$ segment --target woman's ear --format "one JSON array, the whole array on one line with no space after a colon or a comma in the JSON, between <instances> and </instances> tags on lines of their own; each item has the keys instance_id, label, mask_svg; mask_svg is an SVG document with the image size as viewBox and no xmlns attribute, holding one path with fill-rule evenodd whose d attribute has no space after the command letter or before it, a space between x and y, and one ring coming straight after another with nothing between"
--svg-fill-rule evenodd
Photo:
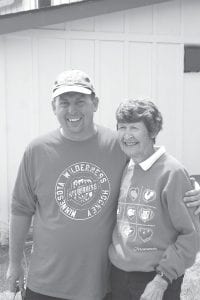
<instances>
[{"instance_id":1,"label":"woman's ear","mask_svg":"<svg viewBox=\"0 0 200 300\"><path fill-rule=\"evenodd\" d=\"M156 128L153 133L152 131L150 134L150 136L152 139L156 139L157 136L159 132Z\"/></svg>"}]
</instances>

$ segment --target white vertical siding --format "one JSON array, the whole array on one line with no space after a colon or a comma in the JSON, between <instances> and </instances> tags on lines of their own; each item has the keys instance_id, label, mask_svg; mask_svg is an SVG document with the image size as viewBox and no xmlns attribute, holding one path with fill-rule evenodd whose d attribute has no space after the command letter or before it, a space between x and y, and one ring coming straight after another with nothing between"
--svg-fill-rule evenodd
<instances>
[{"instance_id":1,"label":"white vertical siding","mask_svg":"<svg viewBox=\"0 0 200 300\"><path fill-rule=\"evenodd\" d=\"M200 174L200 73L192 73L184 75L184 80L183 85L184 89L183 108L184 106L183 115L183 138L184 142L182 152L183 150L183 160L188 170L190 170L194 174Z\"/></svg>"},{"instance_id":2,"label":"white vertical siding","mask_svg":"<svg viewBox=\"0 0 200 300\"><path fill-rule=\"evenodd\" d=\"M168 150L186 165L190 173L200 173L200 164L198 158L200 150L199 142L200 132L199 119L200 101L200 74L183 74L183 55L184 43L200 43L200 12L200 2L196 0L189 1L183 0L175 0L163 3L66 23L53 25L43 28L8 35L0 38L0 87L1 91L0 132L1 137L0 158L0 167L1 171L0 182L0 218L7 218L8 212L8 206L19 162L25 147L31 139L58 126L51 108L51 88L56 75L61 71L68 68L79 68L84 70L93 77L100 102L99 109L96 116L97 121L115 129L115 118L114 113L119 103L128 97L142 97L152 99L159 105L164 117L164 128L158 139L159 143L165 144Z\"/></svg>"},{"instance_id":3,"label":"white vertical siding","mask_svg":"<svg viewBox=\"0 0 200 300\"><path fill-rule=\"evenodd\" d=\"M141 7L129 10L126 11L127 29L128 32L138 34L142 34L149 35L153 34L153 6L144 6L146 7Z\"/></svg>"},{"instance_id":4,"label":"white vertical siding","mask_svg":"<svg viewBox=\"0 0 200 300\"><path fill-rule=\"evenodd\" d=\"M124 66L123 62L124 56L124 50L123 43L119 41L100 41L100 54L99 58L100 62L99 68L100 78L99 77L100 83L100 89L99 93L100 97L100 111L101 123L105 123L105 126L109 126L115 129L115 123L114 114L117 107L123 98L123 84Z\"/></svg>"},{"instance_id":5,"label":"white vertical siding","mask_svg":"<svg viewBox=\"0 0 200 300\"><path fill-rule=\"evenodd\" d=\"M182 75L180 71L184 68L180 63L180 58L181 52L180 45L176 44L163 44L159 43L161 44L157 44L157 72L156 70L157 89L156 100L161 111L163 115L164 123L163 130L159 136L159 141L166 146L167 150L174 155L179 159L182 160L182 121L183 117L182 110Z\"/></svg>"},{"instance_id":6,"label":"white vertical siding","mask_svg":"<svg viewBox=\"0 0 200 300\"><path fill-rule=\"evenodd\" d=\"M76 69L81 69L88 73L93 78L94 78L95 69L94 71L95 54L95 41L93 40L84 40L74 39L72 40L71 41L71 48L70 46L71 51L70 54L71 68Z\"/></svg>"},{"instance_id":7,"label":"white vertical siding","mask_svg":"<svg viewBox=\"0 0 200 300\"><path fill-rule=\"evenodd\" d=\"M76 20L70 23L67 23L66 29L68 29L69 26L71 30L74 31L91 32L95 31L94 30L95 22L94 23L94 18L85 18L87 19Z\"/></svg>"},{"instance_id":8,"label":"white vertical siding","mask_svg":"<svg viewBox=\"0 0 200 300\"><path fill-rule=\"evenodd\" d=\"M10 187L13 187L15 177L18 165L24 150L24 148L31 137L31 124L33 120L30 109L30 103L35 100L31 97L32 85L32 63L31 42L31 38L21 37L10 37L6 39L6 58L5 56L6 63L4 71L6 75L6 110L7 132L7 168L8 198L10 198L12 190Z\"/></svg>"},{"instance_id":9,"label":"white vertical siding","mask_svg":"<svg viewBox=\"0 0 200 300\"><path fill-rule=\"evenodd\" d=\"M181 0L173 0L175 1L171 1L168 3L163 3L159 5L155 5L154 10L154 24L155 34L160 35L178 36L181 32Z\"/></svg>"},{"instance_id":10,"label":"white vertical siding","mask_svg":"<svg viewBox=\"0 0 200 300\"><path fill-rule=\"evenodd\" d=\"M0 89L1 93L0 100L0 137L1 141L0 150L0 220L6 222L8 217L8 208L9 204L8 189L8 170L7 165L8 161L7 156L7 131L8 133L7 126L6 103L6 91L5 66L6 62L5 57L5 42L4 38L0 38ZM12 186L10 186L11 190Z\"/></svg>"},{"instance_id":11,"label":"white vertical siding","mask_svg":"<svg viewBox=\"0 0 200 300\"><path fill-rule=\"evenodd\" d=\"M38 86L37 88L39 92L38 94L39 100L39 108L38 112L37 121L39 124L39 133L44 133L56 126L56 121L53 114L51 104L51 100L52 86L56 76L65 68L65 51L66 43L65 39L43 37L38 39L38 55L36 64L38 64L38 70L36 76L38 76ZM35 98L34 101L38 101Z\"/></svg>"},{"instance_id":12,"label":"white vertical siding","mask_svg":"<svg viewBox=\"0 0 200 300\"><path fill-rule=\"evenodd\" d=\"M117 12L117 13L105 15L95 17L95 31L98 32L111 32L115 33L124 32L124 16L123 12Z\"/></svg>"},{"instance_id":13,"label":"white vertical siding","mask_svg":"<svg viewBox=\"0 0 200 300\"><path fill-rule=\"evenodd\" d=\"M187 37L188 35L192 38L194 38L199 37L200 33L200 1L198 0L186 1L188 0L182 0L182 34Z\"/></svg>"},{"instance_id":14,"label":"white vertical siding","mask_svg":"<svg viewBox=\"0 0 200 300\"><path fill-rule=\"evenodd\" d=\"M128 89L129 97L138 97L142 98L151 99L152 93L152 43L137 42L130 42L129 45L128 70L127 70L129 75L128 80Z\"/></svg>"}]
</instances>

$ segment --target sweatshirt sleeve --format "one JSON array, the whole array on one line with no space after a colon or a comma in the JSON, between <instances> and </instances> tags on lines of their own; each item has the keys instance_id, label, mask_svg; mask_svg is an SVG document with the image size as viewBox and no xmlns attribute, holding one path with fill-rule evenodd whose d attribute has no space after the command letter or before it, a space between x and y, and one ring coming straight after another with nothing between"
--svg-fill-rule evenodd
<instances>
[{"instance_id":1,"label":"sweatshirt sleeve","mask_svg":"<svg viewBox=\"0 0 200 300\"><path fill-rule=\"evenodd\" d=\"M162 197L166 204L172 224L178 233L177 238L174 243L169 246L163 254L157 269L163 272L171 281L184 274L185 270L191 266L194 263L196 255L199 250L200 242L199 217L194 215L195 208L187 208L183 200L184 195L186 191L193 189L191 185L189 177L184 169L180 170L176 170L170 173L167 183L162 193Z\"/></svg>"},{"instance_id":2,"label":"sweatshirt sleeve","mask_svg":"<svg viewBox=\"0 0 200 300\"><path fill-rule=\"evenodd\" d=\"M37 200L36 194L35 196L34 191L32 176L33 178L32 173L33 171L31 167L31 152L29 148L27 148L24 154L19 167L18 172L13 191L11 205L11 214L16 215L28 215L30 216L34 214Z\"/></svg>"}]
</instances>

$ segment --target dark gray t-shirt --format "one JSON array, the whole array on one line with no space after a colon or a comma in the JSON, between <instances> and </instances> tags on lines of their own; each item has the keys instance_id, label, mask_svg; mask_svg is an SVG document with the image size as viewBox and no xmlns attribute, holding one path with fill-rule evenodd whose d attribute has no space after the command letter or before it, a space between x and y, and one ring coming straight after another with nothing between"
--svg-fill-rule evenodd
<instances>
[{"instance_id":1,"label":"dark gray t-shirt","mask_svg":"<svg viewBox=\"0 0 200 300\"><path fill-rule=\"evenodd\" d=\"M31 259L27 286L35 292L61 298L80 300L98 300L102 299L107 289L109 273L108 250L115 221L116 208L121 178L126 161L126 157L121 151L116 138L116 133L104 127L98 127L97 133L86 141L72 141L63 137L58 130L33 141L26 150L20 166L13 194L12 207L12 213L16 215L34 215L34 245Z\"/></svg>"}]
</instances>

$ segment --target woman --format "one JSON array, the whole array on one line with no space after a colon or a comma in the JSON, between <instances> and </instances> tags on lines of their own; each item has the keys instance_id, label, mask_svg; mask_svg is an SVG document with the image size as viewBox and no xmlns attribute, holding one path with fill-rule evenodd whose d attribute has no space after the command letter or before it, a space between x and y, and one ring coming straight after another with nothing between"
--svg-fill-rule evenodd
<instances>
[{"instance_id":1,"label":"woman","mask_svg":"<svg viewBox=\"0 0 200 300\"><path fill-rule=\"evenodd\" d=\"M113 266L112 271L112 300L179 300L184 270L192 265L199 249L199 234L198 221L191 210L188 210L182 200L186 191L192 188L189 177L183 166L173 157L166 152L164 147L155 147L155 140L162 127L162 116L155 104L149 101L130 100L118 107L116 114L119 142L123 151L130 157L130 161L125 170L122 181L118 205L117 222L113 234L112 243L109 249L109 255Z\"/></svg>"}]
</instances>

